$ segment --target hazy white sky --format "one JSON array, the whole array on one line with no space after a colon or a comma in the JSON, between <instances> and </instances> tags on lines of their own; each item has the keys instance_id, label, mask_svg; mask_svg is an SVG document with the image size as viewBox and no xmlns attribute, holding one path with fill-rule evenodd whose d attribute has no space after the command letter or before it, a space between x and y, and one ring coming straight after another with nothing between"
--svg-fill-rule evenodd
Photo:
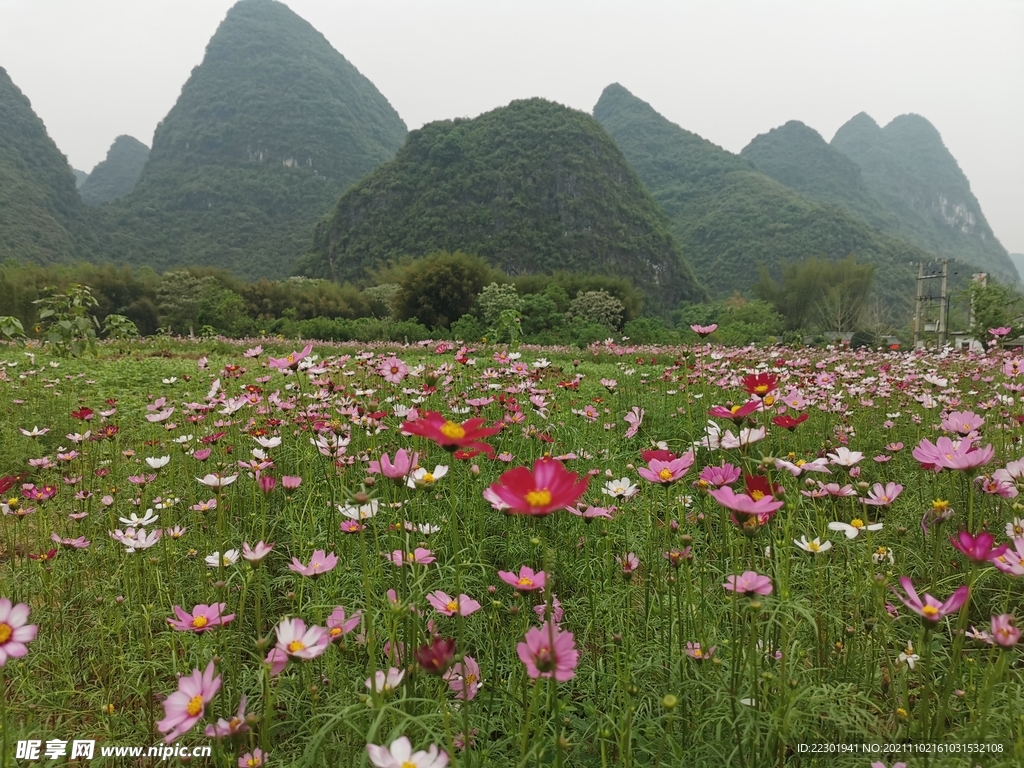
<instances>
[{"instance_id":1,"label":"hazy white sky","mask_svg":"<svg viewBox=\"0 0 1024 768\"><path fill-rule=\"evenodd\" d=\"M856 112L866 111L882 125L901 113L916 112L931 120L967 175L998 238L1011 251L1024 253L1024 0L514 0L289 0L288 5L315 27L380 89L412 129L435 119L475 115L522 97L541 96L590 112L605 85L618 81L672 120L735 152L752 138L790 119L800 119L829 139ZM103 158L114 137L125 132L150 145L156 124L167 113L233 0L0 0L0 62L29 99L73 167L88 171Z\"/></svg>"}]
</instances>

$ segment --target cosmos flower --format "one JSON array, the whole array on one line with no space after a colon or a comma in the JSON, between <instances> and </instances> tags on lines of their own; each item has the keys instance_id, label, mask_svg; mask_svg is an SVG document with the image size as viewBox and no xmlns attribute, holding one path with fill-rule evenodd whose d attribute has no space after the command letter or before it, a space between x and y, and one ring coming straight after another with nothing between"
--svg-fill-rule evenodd
<instances>
[{"instance_id":1,"label":"cosmos flower","mask_svg":"<svg viewBox=\"0 0 1024 768\"><path fill-rule=\"evenodd\" d=\"M470 656L466 655L444 674L443 679L449 684L449 689L455 693L456 699L467 701L472 700L483 685L480 668L477 662Z\"/></svg>"},{"instance_id":2,"label":"cosmos flower","mask_svg":"<svg viewBox=\"0 0 1024 768\"><path fill-rule=\"evenodd\" d=\"M435 442L447 451L454 451L459 448L479 450L490 456L494 453L493 448L488 444L480 442L481 438L492 436L501 430L501 426L484 427L485 419L475 418L459 423L447 419L439 412L428 411L415 420L402 422L402 431L407 434L422 436Z\"/></svg>"},{"instance_id":3,"label":"cosmos flower","mask_svg":"<svg viewBox=\"0 0 1024 768\"><path fill-rule=\"evenodd\" d=\"M519 591L536 591L543 590L546 584L546 573L543 571L534 572L534 570L525 565L520 568L518 575L514 573L505 571L499 571L498 576L506 583L512 586Z\"/></svg>"},{"instance_id":4,"label":"cosmos flower","mask_svg":"<svg viewBox=\"0 0 1024 768\"><path fill-rule=\"evenodd\" d=\"M276 648L294 659L308 660L319 657L328 649L331 640L330 633L326 628L314 625L308 627L302 619L292 618L282 620L277 626L275 630L277 638Z\"/></svg>"},{"instance_id":5,"label":"cosmos flower","mask_svg":"<svg viewBox=\"0 0 1024 768\"><path fill-rule=\"evenodd\" d=\"M336 606L326 621L329 637L332 642L338 642L342 639L344 635L354 630L361 623L362 611L356 611L352 616L347 618L343 606Z\"/></svg>"},{"instance_id":6,"label":"cosmos flower","mask_svg":"<svg viewBox=\"0 0 1024 768\"><path fill-rule=\"evenodd\" d=\"M987 531L980 532L976 536L967 531L961 531L955 536L950 537L951 544L972 562L978 564L984 564L1001 556L1008 550L1009 544L994 546L995 537Z\"/></svg>"},{"instance_id":7,"label":"cosmos flower","mask_svg":"<svg viewBox=\"0 0 1024 768\"><path fill-rule=\"evenodd\" d=\"M575 504L587 489L590 477L586 476L580 481L578 475L565 469L562 463L551 459L540 459L534 463L532 472L523 467L516 468L502 474L497 482L490 486L491 492L507 505L511 512L538 516L542 516Z\"/></svg>"},{"instance_id":8,"label":"cosmos flower","mask_svg":"<svg viewBox=\"0 0 1024 768\"><path fill-rule=\"evenodd\" d=\"M27 644L35 640L39 626L27 624L27 620L30 614L30 607L24 603L13 604L7 597L0 598L0 667L4 667L10 658L21 658L27 655L28 651Z\"/></svg>"},{"instance_id":9,"label":"cosmos flower","mask_svg":"<svg viewBox=\"0 0 1024 768\"><path fill-rule=\"evenodd\" d=\"M210 661L204 672L194 669L191 675L178 677L178 689L164 700L165 718L157 723L158 730L165 734L164 741L169 744L175 741L190 730L202 717L206 707L213 699L221 687L221 677L215 674L214 662Z\"/></svg>"},{"instance_id":10,"label":"cosmos flower","mask_svg":"<svg viewBox=\"0 0 1024 768\"><path fill-rule=\"evenodd\" d=\"M173 610L177 619L167 618L167 622L177 631L187 631L199 633L227 624L235 618L235 614L222 614L226 607L226 603L216 603L211 605L202 604L196 605L190 614L178 606L173 606Z\"/></svg>"},{"instance_id":11,"label":"cosmos flower","mask_svg":"<svg viewBox=\"0 0 1024 768\"><path fill-rule=\"evenodd\" d=\"M303 565L297 558L293 557L291 562L287 568L292 571L308 577L317 577L327 573L335 567L338 561L337 556L333 553L328 554L323 550L315 550L308 565Z\"/></svg>"},{"instance_id":12,"label":"cosmos flower","mask_svg":"<svg viewBox=\"0 0 1024 768\"><path fill-rule=\"evenodd\" d=\"M427 601L440 613L446 616L460 615L464 617L472 614L481 608L480 603L464 594L460 594L458 598L454 598L439 589L427 595Z\"/></svg>"},{"instance_id":13,"label":"cosmos flower","mask_svg":"<svg viewBox=\"0 0 1024 768\"><path fill-rule=\"evenodd\" d=\"M646 468L642 467L637 470L641 477L651 482L663 485L670 485L680 480L694 463L694 455L692 450L669 462L651 459Z\"/></svg>"},{"instance_id":14,"label":"cosmos flower","mask_svg":"<svg viewBox=\"0 0 1024 768\"><path fill-rule=\"evenodd\" d=\"M770 594L773 590L771 579L767 576L758 574L753 571L747 571L739 575L729 575L723 585L726 590L749 596L755 594L764 596Z\"/></svg>"},{"instance_id":15,"label":"cosmos flower","mask_svg":"<svg viewBox=\"0 0 1024 768\"><path fill-rule=\"evenodd\" d=\"M804 551L815 554L819 554L828 551L833 546L830 541L821 542L820 538L817 537L809 542L805 536L801 536L800 540L794 540L794 544Z\"/></svg>"},{"instance_id":16,"label":"cosmos flower","mask_svg":"<svg viewBox=\"0 0 1024 768\"><path fill-rule=\"evenodd\" d=\"M395 690L401 683L404 677L405 671L392 667L386 671L382 670L377 670L373 678L368 678L365 682L366 687L372 691L379 693L388 694Z\"/></svg>"},{"instance_id":17,"label":"cosmos flower","mask_svg":"<svg viewBox=\"0 0 1024 768\"><path fill-rule=\"evenodd\" d=\"M413 752L411 743L407 737L402 736L391 743L390 748L368 743L366 747L370 762L377 768L445 768L448 764L449 759L446 753L433 744L429 746L428 750Z\"/></svg>"},{"instance_id":18,"label":"cosmos flower","mask_svg":"<svg viewBox=\"0 0 1024 768\"><path fill-rule=\"evenodd\" d=\"M547 622L539 627L534 627L527 631L524 640L517 645L517 654L525 666L529 677L535 679L542 677L553 678L558 682L564 682L575 676L575 669L578 664L579 656L572 633L560 630L554 623Z\"/></svg>"},{"instance_id":19,"label":"cosmos flower","mask_svg":"<svg viewBox=\"0 0 1024 768\"><path fill-rule=\"evenodd\" d=\"M639 492L639 487L626 477L617 480L613 480L606 482L602 489L602 493L618 499L628 499L635 495Z\"/></svg>"},{"instance_id":20,"label":"cosmos flower","mask_svg":"<svg viewBox=\"0 0 1024 768\"><path fill-rule=\"evenodd\" d=\"M875 483L868 494L868 498L862 499L863 503L873 506L888 506L893 503L903 490L903 486L896 483L890 482L883 486L881 483Z\"/></svg>"},{"instance_id":21,"label":"cosmos flower","mask_svg":"<svg viewBox=\"0 0 1024 768\"><path fill-rule=\"evenodd\" d=\"M909 608L929 624L936 624L945 616L958 611L967 600L969 595L967 586L961 586L943 603L928 594L924 595L923 599L919 597L909 577L904 576L899 579L906 596L899 593L895 588L891 587L892 592Z\"/></svg>"},{"instance_id":22,"label":"cosmos flower","mask_svg":"<svg viewBox=\"0 0 1024 768\"><path fill-rule=\"evenodd\" d=\"M857 538L862 531L875 531L883 529L883 523L877 523L869 524L859 518L854 518L849 524L842 522L829 522L828 529L835 531L839 531L845 534L848 539L852 539Z\"/></svg>"}]
</instances>

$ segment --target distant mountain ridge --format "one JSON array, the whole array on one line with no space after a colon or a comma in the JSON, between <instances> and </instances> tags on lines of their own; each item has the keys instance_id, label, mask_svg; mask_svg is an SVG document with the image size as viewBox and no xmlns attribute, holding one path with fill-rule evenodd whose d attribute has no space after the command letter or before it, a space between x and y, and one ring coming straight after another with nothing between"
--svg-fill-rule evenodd
<instances>
[{"instance_id":1,"label":"distant mountain ridge","mask_svg":"<svg viewBox=\"0 0 1024 768\"><path fill-rule=\"evenodd\" d=\"M895 234L941 257L954 258L990 273L1000 279L1013 282L1018 279L1017 271L987 221L965 175L943 142L940 134L928 120L916 114L899 115L882 129L868 114L861 112L837 130L830 144L856 162L861 168L865 184L875 198L896 216Z\"/></svg>"},{"instance_id":2,"label":"distant mountain ridge","mask_svg":"<svg viewBox=\"0 0 1024 768\"><path fill-rule=\"evenodd\" d=\"M672 229L699 278L714 296L722 297L749 290L759 279L759 264L777 279L784 265L820 255L838 259L854 253L860 261L874 263L885 278L878 284L893 297L902 295L912 284L911 260L930 259L930 255L904 242L877 232L867 223L836 206L812 201L757 170L752 163L674 124L617 83L606 87L593 111L596 118L604 126L671 221Z\"/></svg>"},{"instance_id":3,"label":"distant mountain ridge","mask_svg":"<svg viewBox=\"0 0 1024 768\"><path fill-rule=\"evenodd\" d=\"M298 266L303 275L356 281L374 267L404 255L421 256L439 250L475 252L510 274L544 274L562 270L630 277L655 311L671 310L681 299L699 300L706 295L669 232L668 223L608 135L591 116L542 99L520 100L472 119L433 122L412 133L394 160L377 168L343 195L331 215L318 226L313 252Z\"/></svg>"},{"instance_id":4,"label":"distant mountain ridge","mask_svg":"<svg viewBox=\"0 0 1024 768\"><path fill-rule=\"evenodd\" d=\"M242 0L231 8L209 43L202 63L194 69L173 108L155 130L152 149L134 192L110 206L123 240L120 260L147 264L161 270L186 264L204 264L226 268L245 278L287 276L299 255L307 251L314 226L347 187L397 152L406 134L405 124L379 91L314 28L277 0Z\"/></svg>"},{"instance_id":5,"label":"distant mountain ridge","mask_svg":"<svg viewBox=\"0 0 1024 768\"><path fill-rule=\"evenodd\" d=\"M96 205L114 200L130 194L136 186L149 154L149 149L146 145L130 136L122 135L117 137L109 149L105 159L98 164L79 187L79 194L85 204Z\"/></svg>"}]
</instances>

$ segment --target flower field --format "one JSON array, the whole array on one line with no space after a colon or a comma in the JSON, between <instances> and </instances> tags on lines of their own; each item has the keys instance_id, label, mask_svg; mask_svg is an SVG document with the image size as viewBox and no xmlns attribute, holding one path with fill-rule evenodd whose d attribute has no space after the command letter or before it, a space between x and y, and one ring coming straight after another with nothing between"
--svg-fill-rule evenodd
<instances>
[{"instance_id":1,"label":"flower field","mask_svg":"<svg viewBox=\"0 0 1024 768\"><path fill-rule=\"evenodd\" d=\"M216 766L562 766L805 765L1012 766L1024 763L1024 701L1018 617L1024 617L1024 508L1016 500L1024 481L1024 361L995 347L986 355L712 346L642 348L609 341L586 350L465 347L442 341L403 346L258 346L149 340L126 356L103 347L98 358L56 359L39 349L0 348L0 664L4 765L12 764L16 741L54 742L90 738L98 744L211 744Z\"/></svg>"}]
</instances>

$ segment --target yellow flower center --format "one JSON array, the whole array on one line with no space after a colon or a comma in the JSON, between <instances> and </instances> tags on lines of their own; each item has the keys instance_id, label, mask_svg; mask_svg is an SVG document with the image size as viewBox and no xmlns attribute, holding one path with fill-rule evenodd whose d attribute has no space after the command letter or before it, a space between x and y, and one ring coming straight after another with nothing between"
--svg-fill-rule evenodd
<instances>
[{"instance_id":1,"label":"yellow flower center","mask_svg":"<svg viewBox=\"0 0 1024 768\"><path fill-rule=\"evenodd\" d=\"M417 768L417 765L411 761L403 761L401 764L400 768Z\"/></svg>"},{"instance_id":2,"label":"yellow flower center","mask_svg":"<svg viewBox=\"0 0 1024 768\"><path fill-rule=\"evenodd\" d=\"M431 484L435 482L435 476L431 473L428 472L423 475L422 482L425 484Z\"/></svg>"},{"instance_id":3,"label":"yellow flower center","mask_svg":"<svg viewBox=\"0 0 1024 768\"><path fill-rule=\"evenodd\" d=\"M332 637L336 637L340 635L342 631L340 627L334 627L329 630L329 635Z\"/></svg>"},{"instance_id":4,"label":"yellow flower center","mask_svg":"<svg viewBox=\"0 0 1024 768\"><path fill-rule=\"evenodd\" d=\"M1015 536L1019 536L1024 535L1024 527L1018 525L1014 525L1013 529Z\"/></svg>"},{"instance_id":5,"label":"yellow flower center","mask_svg":"<svg viewBox=\"0 0 1024 768\"><path fill-rule=\"evenodd\" d=\"M290 354L286 357L289 364L290 364L294 363L295 359L295 355L294 354Z\"/></svg>"},{"instance_id":6,"label":"yellow flower center","mask_svg":"<svg viewBox=\"0 0 1024 768\"><path fill-rule=\"evenodd\" d=\"M659 478L663 481L668 481L672 479L672 472L667 468L662 468L658 474Z\"/></svg>"},{"instance_id":7,"label":"yellow flower center","mask_svg":"<svg viewBox=\"0 0 1024 768\"><path fill-rule=\"evenodd\" d=\"M764 384L760 384L754 387L754 392L761 395L766 394L769 390L768 385Z\"/></svg>"},{"instance_id":8,"label":"yellow flower center","mask_svg":"<svg viewBox=\"0 0 1024 768\"><path fill-rule=\"evenodd\" d=\"M0 622L0 644L6 643L11 637L13 633L13 630L8 624Z\"/></svg>"},{"instance_id":9,"label":"yellow flower center","mask_svg":"<svg viewBox=\"0 0 1024 768\"><path fill-rule=\"evenodd\" d=\"M771 406L774 402L774 397L770 395L764 398L764 404L767 406Z\"/></svg>"},{"instance_id":10,"label":"yellow flower center","mask_svg":"<svg viewBox=\"0 0 1024 768\"><path fill-rule=\"evenodd\" d=\"M932 501L933 510L938 511L946 511L949 507L949 500L937 499Z\"/></svg>"},{"instance_id":11,"label":"yellow flower center","mask_svg":"<svg viewBox=\"0 0 1024 768\"><path fill-rule=\"evenodd\" d=\"M730 412L734 414L738 412L742 406L740 405L735 405L730 408Z\"/></svg>"},{"instance_id":12,"label":"yellow flower center","mask_svg":"<svg viewBox=\"0 0 1024 768\"><path fill-rule=\"evenodd\" d=\"M696 658L702 658L703 654L702 650L698 648L693 650L693 656Z\"/></svg>"},{"instance_id":13,"label":"yellow flower center","mask_svg":"<svg viewBox=\"0 0 1024 768\"><path fill-rule=\"evenodd\" d=\"M546 489L537 489L527 493L525 498L528 504L532 507L543 507L549 505L551 502L552 497L550 491Z\"/></svg>"},{"instance_id":14,"label":"yellow flower center","mask_svg":"<svg viewBox=\"0 0 1024 768\"><path fill-rule=\"evenodd\" d=\"M195 628L201 628L205 627L208 623L208 618L204 615L200 615L192 618L191 625Z\"/></svg>"},{"instance_id":15,"label":"yellow flower center","mask_svg":"<svg viewBox=\"0 0 1024 768\"><path fill-rule=\"evenodd\" d=\"M202 696L196 695L190 699L187 708L188 716L195 717L202 713L204 706Z\"/></svg>"},{"instance_id":16,"label":"yellow flower center","mask_svg":"<svg viewBox=\"0 0 1024 768\"><path fill-rule=\"evenodd\" d=\"M406 559L410 562L415 562L416 558L415 553L413 552L407 552L406 555Z\"/></svg>"},{"instance_id":17,"label":"yellow flower center","mask_svg":"<svg viewBox=\"0 0 1024 768\"><path fill-rule=\"evenodd\" d=\"M7 500L7 505L12 509L16 508L19 504L19 498L15 497L12 497Z\"/></svg>"},{"instance_id":18,"label":"yellow flower center","mask_svg":"<svg viewBox=\"0 0 1024 768\"><path fill-rule=\"evenodd\" d=\"M855 518L850 523L851 527L859 529L866 527L864 521L859 518Z\"/></svg>"},{"instance_id":19,"label":"yellow flower center","mask_svg":"<svg viewBox=\"0 0 1024 768\"><path fill-rule=\"evenodd\" d=\"M250 757L246 762L247 768L257 768L261 765L259 758L255 757Z\"/></svg>"},{"instance_id":20,"label":"yellow flower center","mask_svg":"<svg viewBox=\"0 0 1024 768\"><path fill-rule=\"evenodd\" d=\"M808 542L807 547L810 551L814 552L818 552L820 549L820 544L816 541Z\"/></svg>"},{"instance_id":21,"label":"yellow flower center","mask_svg":"<svg viewBox=\"0 0 1024 768\"><path fill-rule=\"evenodd\" d=\"M465 681L468 685L472 686L477 681L478 677L474 673L470 673L465 676Z\"/></svg>"},{"instance_id":22,"label":"yellow flower center","mask_svg":"<svg viewBox=\"0 0 1024 768\"><path fill-rule=\"evenodd\" d=\"M699 479L697 485L702 488L706 488L709 484L707 480L701 479L700 481Z\"/></svg>"},{"instance_id":23,"label":"yellow flower center","mask_svg":"<svg viewBox=\"0 0 1024 768\"><path fill-rule=\"evenodd\" d=\"M295 653L304 650L306 646L302 642L298 640L294 640L288 644L287 648L290 653Z\"/></svg>"},{"instance_id":24,"label":"yellow flower center","mask_svg":"<svg viewBox=\"0 0 1024 768\"><path fill-rule=\"evenodd\" d=\"M795 462L795 466L799 467L803 467L807 462L805 460L801 459Z\"/></svg>"},{"instance_id":25,"label":"yellow flower center","mask_svg":"<svg viewBox=\"0 0 1024 768\"><path fill-rule=\"evenodd\" d=\"M465 437L466 431L462 425L451 421L446 421L440 428L440 432L446 437L453 439L461 439Z\"/></svg>"},{"instance_id":26,"label":"yellow flower center","mask_svg":"<svg viewBox=\"0 0 1024 768\"><path fill-rule=\"evenodd\" d=\"M887 548L883 546L884 547L879 547L876 551L876 555L882 557L886 556L887 552Z\"/></svg>"},{"instance_id":27,"label":"yellow flower center","mask_svg":"<svg viewBox=\"0 0 1024 768\"><path fill-rule=\"evenodd\" d=\"M760 490L753 490L750 495L753 500L757 501L761 499L765 496L764 492Z\"/></svg>"},{"instance_id":28,"label":"yellow flower center","mask_svg":"<svg viewBox=\"0 0 1024 768\"><path fill-rule=\"evenodd\" d=\"M453 600L446 603L446 609L449 611L454 612L458 611L459 606L457 601Z\"/></svg>"},{"instance_id":29,"label":"yellow flower center","mask_svg":"<svg viewBox=\"0 0 1024 768\"><path fill-rule=\"evenodd\" d=\"M927 605L922 607L922 614L926 617L930 618L935 617L939 614L939 609L931 605Z\"/></svg>"},{"instance_id":30,"label":"yellow flower center","mask_svg":"<svg viewBox=\"0 0 1024 768\"><path fill-rule=\"evenodd\" d=\"M535 582L531 579L523 577L518 580L517 584L522 587L533 587Z\"/></svg>"}]
</instances>

